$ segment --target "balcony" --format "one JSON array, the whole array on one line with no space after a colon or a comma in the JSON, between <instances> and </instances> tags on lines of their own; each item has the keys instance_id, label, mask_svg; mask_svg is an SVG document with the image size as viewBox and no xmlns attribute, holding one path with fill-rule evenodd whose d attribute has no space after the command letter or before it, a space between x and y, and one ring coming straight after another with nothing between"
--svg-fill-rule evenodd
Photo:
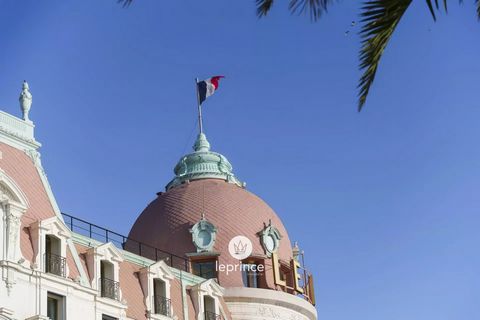
<instances>
[{"instance_id":1,"label":"balcony","mask_svg":"<svg viewBox=\"0 0 480 320\"><path fill-rule=\"evenodd\" d=\"M51 253L45 253L45 272L57 275L57 276L66 277L66 258L62 257L62 256Z\"/></svg>"},{"instance_id":2,"label":"balcony","mask_svg":"<svg viewBox=\"0 0 480 320\"><path fill-rule=\"evenodd\" d=\"M120 287L119 282L106 278L101 278L100 281L100 287L101 297L104 297L112 299L119 301L120 297L119 293Z\"/></svg>"},{"instance_id":3,"label":"balcony","mask_svg":"<svg viewBox=\"0 0 480 320\"><path fill-rule=\"evenodd\" d=\"M221 315L213 313L214 312L205 311L205 320L224 320L224 319Z\"/></svg>"},{"instance_id":4,"label":"balcony","mask_svg":"<svg viewBox=\"0 0 480 320\"><path fill-rule=\"evenodd\" d=\"M156 295L158 296L154 296L154 306L155 314L165 315L163 316L171 317L171 311L170 313L171 307L171 300L165 297Z\"/></svg>"}]
</instances>

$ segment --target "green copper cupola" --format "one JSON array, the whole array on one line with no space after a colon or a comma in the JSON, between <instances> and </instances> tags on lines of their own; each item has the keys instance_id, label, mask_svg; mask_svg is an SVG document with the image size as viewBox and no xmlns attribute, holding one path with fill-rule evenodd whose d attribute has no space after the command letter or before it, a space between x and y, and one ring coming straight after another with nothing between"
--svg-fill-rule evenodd
<instances>
[{"instance_id":1,"label":"green copper cupola","mask_svg":"<svg viewBox=\"0 0 480 320\"><path fill-rule=\"evenodd\" d=\"M193 147L194 152L186 155L181 158L174 169L175 177L167 184L166 189L167 190L186 182L194 180L205 179L220 179L237 185L243 188L244 184L234 176L232 166L228 160L222 155L216 152L210 151L210 144L202 131L197 137Z\"/></svg>"}]
</instances>

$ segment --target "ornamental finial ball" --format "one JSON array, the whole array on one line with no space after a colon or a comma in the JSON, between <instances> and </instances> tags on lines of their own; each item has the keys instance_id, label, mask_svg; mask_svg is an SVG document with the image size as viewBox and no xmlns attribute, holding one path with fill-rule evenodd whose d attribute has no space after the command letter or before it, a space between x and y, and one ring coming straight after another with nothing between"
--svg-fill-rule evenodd
<instances>
[{"instance_id":1,"label":"ornamental finial ball","mask_svg":"<svg viewBox=\"0 0 480 320\"><path fill-rule=\"evenodd\" d=\"M296 258L297 262L300 255L300 249L298 245L298 242L296 241L295 240L294 245L292 249L292 253L295 260Z\"/></svg>"},{"instance_id":2,"label":"ornamental finial ball","mask_svg":"<svg viewBox=\"0 0 480 320\"><path fill-rule=\"evenodd\" d=\"M29 90L29 86L25 79L22 86L22 90L19 99L23 120L27 121L31 121L29 119L29 112L31 107L32 101L32 95Z\"/></svg>"}]
</instances>

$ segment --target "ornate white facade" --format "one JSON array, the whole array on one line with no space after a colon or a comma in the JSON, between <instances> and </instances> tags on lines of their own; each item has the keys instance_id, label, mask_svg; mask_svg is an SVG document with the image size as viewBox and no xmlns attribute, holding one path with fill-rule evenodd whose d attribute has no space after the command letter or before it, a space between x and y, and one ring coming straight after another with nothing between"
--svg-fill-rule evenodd
<instances>
[{"instance_id":1,"label":"ornate white facade","mask_svg":"<svg viewBox=\"0 0 480 320\"><path fill-rule=\"evenodd\" d=\"M122 249L126 246L125 239L110 238L107 229L105 242L77 230L89 231L92 236L92 225L86 223L82 229L78 227L81 220L65 219L57 205L41 163L38 151L39 145L34 136L34 125L28 118L32 99L28 85L24 85L20 101L23 114L23 120L0 110L0 266L1 272L0 295L0 319L67 319L72 320L99 319L176 319L217 320L224 319L261 320L278 319L299 320L316 319L316 309L310 302L288 291L241 287L223 287L213 279L207 279L191 274L187 259L184 268L175 255L154 259ZM140 245L140 250L147 251L152 248ZM112 237L118 235L110 231Z\"/></svg>"}]
</instances>

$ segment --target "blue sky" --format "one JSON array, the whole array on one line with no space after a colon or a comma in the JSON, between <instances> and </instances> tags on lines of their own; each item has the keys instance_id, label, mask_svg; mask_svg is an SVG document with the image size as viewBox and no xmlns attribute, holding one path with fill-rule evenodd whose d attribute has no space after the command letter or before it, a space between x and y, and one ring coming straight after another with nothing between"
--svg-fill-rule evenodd
<instances>
[{"instance_id":1,"label":"blue sky","mask_svg":"<svg viewBox=\"0 0 480 320\"><path fill-rule=\"evenodd\" d=\"M442 13L434 24L423 1L416 1L403 20L387 49L364 112L356 113L358 26L350 27L351 20L358 20L358 2L340 1L318 24L289 14L281 0L267 19L257 20L253 1L138 1L126 10L112 1L75 0L37 1L3 0L0 5L0 109L19 115L18 96L23 78L29 81L34 100L31 113L42 148L43 163L62 210L125 234L139 214L172 177L174 164L193 145L196 111L193 79L219 74L226 75L217 94L205 103L205 130L214 149L229 157L239 178L248 182L248 189L265 199L283 219L292 240L297 240L305 251L308 265L315 275L319 319L337 320L474 319L480 318L480 265L479 244L480 206L479 95L478 84L480 44L480 24L476 21L472 0L460 7L452 0L448 16Z\"/></svg>"}]
</instances>

